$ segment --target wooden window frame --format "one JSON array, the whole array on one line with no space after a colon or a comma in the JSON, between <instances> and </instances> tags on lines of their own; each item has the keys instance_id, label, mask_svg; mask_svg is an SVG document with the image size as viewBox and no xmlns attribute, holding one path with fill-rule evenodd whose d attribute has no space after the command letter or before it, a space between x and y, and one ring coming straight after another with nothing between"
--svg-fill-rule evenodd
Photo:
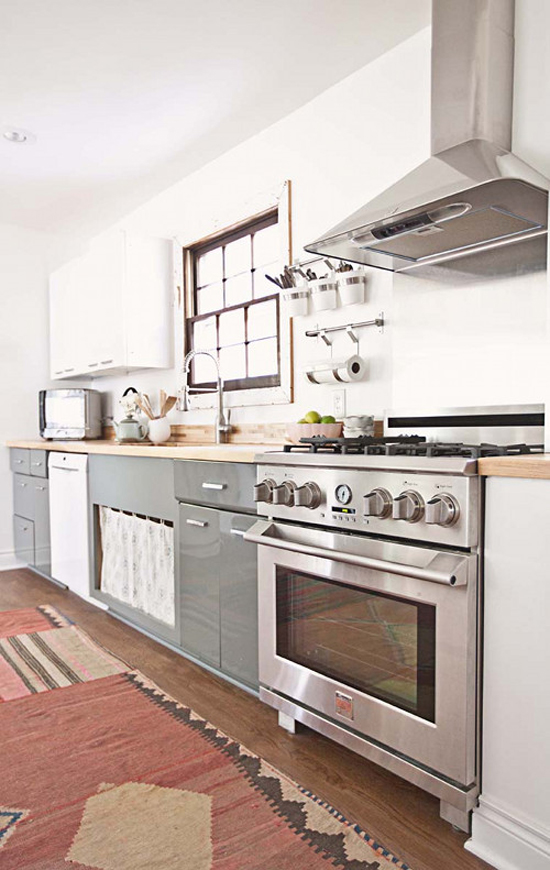
<instances>
[{"instance_id":1,"label":"wooden window frame","mask_svg":"<svg viewBox=\"0 0 550 870\"><path fill-rule=\"evenodd\" d=\"M292 321L285 315L277 293L200 315L196 314L196 253L204 253L249 234L252 227L260 229L276 223L279 230L279 272L286 263L292 262L290 206L290 182L286 182L281 196L265 210L183 247L183 270L184 292L183 321L183 354L192 348L191 335L192 323L216 316L218 331L220 314L230 310L246 309L271 300L276 300L278 325L277 346L279 374L243 380L236 379L224 382L226 404L230 407L288 403L292 401L293 371L292 346ZM214 407L214 400L212 394L190 394L191 409ZM193 368L190 373L189 386L207 388L215 386L214 381L196 383ZM245 345L249 343L245 333ZM219 336L216 343L219 348Z\"/></svg>"}]
</instances>

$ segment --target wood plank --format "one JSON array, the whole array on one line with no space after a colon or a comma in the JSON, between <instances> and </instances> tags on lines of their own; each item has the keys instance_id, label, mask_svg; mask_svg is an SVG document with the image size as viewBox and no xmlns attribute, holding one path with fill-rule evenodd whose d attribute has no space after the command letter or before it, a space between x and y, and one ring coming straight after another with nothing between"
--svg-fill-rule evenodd
<instances>
[{"instance_id":1,"label":"wood plank","mask_svg":"<svg viewBox=\"0 0 550 870\"><path fill-rule=\"evenodd\" d=\"M484 476L493 476L538 479L550 479L550 453L531 455L489 457L478 460L478 469L480 474Z\"/></svg>"},{"instance_id":2,"label":"wood plank","mask_svg":"<svg viewBox=\"0 0 550 870\"><path fill-rule=\"evenodd\" d=\"M463 850L465 835L455 831L439 818L439 804L436 799L348 750L307 729L291 736L278 727L276 713L253 696L236 688L65 590L60 589L29 570L3 571L0 587L0 610L50 603L73 619L108 649L141 670L182 703L188 705L301 784L335 806L348 818L359 824L372 836L416 870L486 870L490 866Z\"/></svg>"}]
</instances>

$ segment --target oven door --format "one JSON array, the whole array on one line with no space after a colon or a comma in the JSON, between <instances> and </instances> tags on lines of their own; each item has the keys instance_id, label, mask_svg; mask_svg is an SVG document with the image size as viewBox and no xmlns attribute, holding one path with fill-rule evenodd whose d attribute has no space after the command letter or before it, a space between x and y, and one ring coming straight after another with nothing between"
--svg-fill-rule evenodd
<instances>
[{"instance_id":1,"label":"oven door","mask_svg":"<svg viewBox=\"0 0 550 870\"><path fill-rule=\"evenodd\" d=\"M444 551L259 520L248 532L246 538L259 544L259 664L261 685L464 787L475 781L476 713L477 557L471 554Z\"/></svg>"}]
</instances>

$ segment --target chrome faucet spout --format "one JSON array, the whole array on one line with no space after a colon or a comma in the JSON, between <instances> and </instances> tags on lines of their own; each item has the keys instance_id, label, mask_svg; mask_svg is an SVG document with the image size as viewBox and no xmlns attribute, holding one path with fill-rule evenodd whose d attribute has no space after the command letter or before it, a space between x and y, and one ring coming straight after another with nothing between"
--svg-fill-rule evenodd
<instances>
[{"instance_id":1,"label":"chrome faucet spout","mask_svg":"<svg viewBox=\"0 0 550 870\"><path fill-rule=\"evenodd\" d=\"M217 444L228 442L231 429L229 422L229 410L225 415L223 400L223 382L220 371L218 359L210 352L201 350L191 350L186 354L183 365L184 384L179 397L179 404L180 410L189 410L189 396L191 392L200 393L217 393L218 399L218 409L214 424L215 428L215 440ZM214 363L216 371L216 388L195 388L189 386L188 379L192 360L199 355L203 355L209 357Z\"/></svg>"}]
</instances>

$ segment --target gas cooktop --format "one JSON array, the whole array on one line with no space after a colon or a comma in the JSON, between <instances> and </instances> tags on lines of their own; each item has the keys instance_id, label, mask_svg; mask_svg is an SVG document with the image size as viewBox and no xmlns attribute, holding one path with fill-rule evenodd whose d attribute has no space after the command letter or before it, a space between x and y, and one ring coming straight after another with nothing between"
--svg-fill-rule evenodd
<instances>
[{"instance_id":1,"label":"gas cooktop","mask_svg":"<svg viewBox=\"0 0 550 870\"><path fill-rule=\"evenodd\" d=\"M381 456L453 457L461 457L474 459L492 456L509 456L542 453L545 447L541 444L528 444L524 443L500 445L488 443L472 444L457 442L429 441L423 436L406 435L386 437L364 436L356 438L327 438L323 436L315 436L311 438L301 438L299 444L284 444L284 453L298 452L321 455L326 454Z\"/></svg>"}]
</instances>

